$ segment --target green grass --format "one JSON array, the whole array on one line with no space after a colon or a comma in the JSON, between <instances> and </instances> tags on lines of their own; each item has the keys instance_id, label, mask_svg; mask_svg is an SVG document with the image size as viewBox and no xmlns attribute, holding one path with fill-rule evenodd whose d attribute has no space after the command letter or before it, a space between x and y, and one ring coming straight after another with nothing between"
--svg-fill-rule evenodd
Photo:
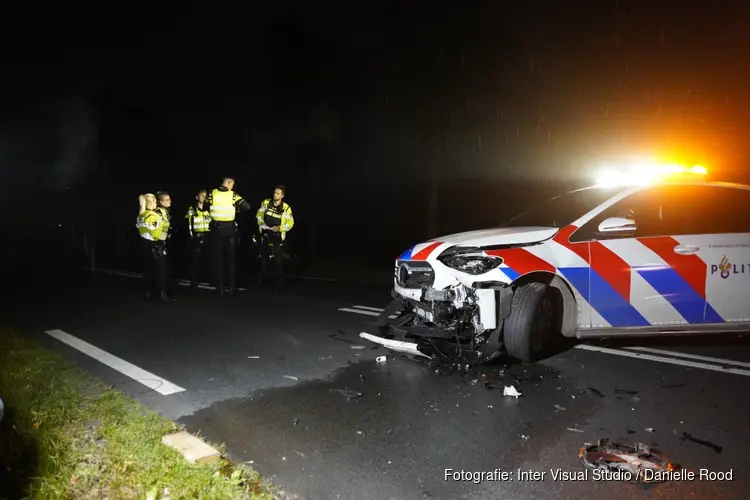
<instances>
[{"instance_id":1,"label":"green grass","mask_svg":"<svg viewBox=\"0 0 750 500\"><path fill-rule=\"evenodd\" d=\"M178 452L162 444L161 437L181 428L120 392L107 387L58 355L0 326L0 394L5 404L5 417L0 428L0 498L67 499L240 499L274 499L270 488L249 468L234 466L225 459L210 465L190 465Z\"/></svg>"}]
</instances>

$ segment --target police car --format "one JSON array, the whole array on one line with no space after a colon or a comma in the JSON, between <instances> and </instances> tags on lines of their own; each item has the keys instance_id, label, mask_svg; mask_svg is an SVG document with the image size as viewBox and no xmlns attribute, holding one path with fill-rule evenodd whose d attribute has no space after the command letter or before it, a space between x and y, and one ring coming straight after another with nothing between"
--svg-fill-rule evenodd
<instances>
[{"instance_id":1,"label":"police car","mask_svg":"<svg viewBox=\"0 0 750 500\"><path fill-rule=\"evenodd\" d=\"M503 351L520 360L533 361L544 357L561 337L576 338L750 331L750 186L707 181L705 167L654 167L625 178L610 175L595 187L576 190L548 200L495 228L450 235L425 242L406 250L396 261L392 302L378 318L378 334L362 333L361 337L398 351L433 357L435 345L448 343L476 357L476 362L488 361Z\"/></svg>"}]
</instances>

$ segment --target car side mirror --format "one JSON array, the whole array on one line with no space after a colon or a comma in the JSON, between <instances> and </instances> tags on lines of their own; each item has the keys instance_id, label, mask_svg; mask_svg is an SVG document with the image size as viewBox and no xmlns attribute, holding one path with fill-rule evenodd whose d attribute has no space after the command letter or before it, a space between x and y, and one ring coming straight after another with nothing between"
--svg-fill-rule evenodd
<instances>
[{"instance_id":1,"label":"car side mirror","mask_svg":"<svg viewBox=\"0 0 750 500\"><path fill-rule=\"evenodd\" d=\"M629 233L636 231L637 227L635 221L621 217L610 217L601 222L598 227L598 232L606 234Z\"/></svg>"}]
</instances>

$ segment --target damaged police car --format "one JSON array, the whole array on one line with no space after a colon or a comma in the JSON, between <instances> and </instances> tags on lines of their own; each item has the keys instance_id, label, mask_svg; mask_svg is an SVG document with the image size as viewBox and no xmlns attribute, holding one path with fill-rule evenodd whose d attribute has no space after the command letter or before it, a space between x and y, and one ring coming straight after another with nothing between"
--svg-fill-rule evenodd
<instances>
[{"instance_id":1,"label":"damaged police car","mask_svg":"<svg viewBox=\"0 0 750 500\"><path fill-rule=\"evenodd\" d=\"M450 235L408 248L396 261L392 301L378 318L378 334L362 333L360 337L397 351L428 357L457 356L474 363L486 362L503 352L526 362L544 358L562 338L749 331L748 300L750 293L750 185L706 182L703 167L692 167L679 176L661 177L645 183L642 175L634 186L584 188L553 198L495 228Z\"/></svg>"}]
</instances>

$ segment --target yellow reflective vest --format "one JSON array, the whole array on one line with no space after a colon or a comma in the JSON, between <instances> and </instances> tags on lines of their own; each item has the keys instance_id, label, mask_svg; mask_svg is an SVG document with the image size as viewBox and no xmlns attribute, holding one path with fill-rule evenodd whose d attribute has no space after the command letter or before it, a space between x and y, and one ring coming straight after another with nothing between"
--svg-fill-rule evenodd
<instances>
[{"instance_id":1,"label":"yellow reflective vest","mask_svg":"<svg viewBox=\"0 0 750 500\"><path fill-rule=\"evenodd\" d=\"M162 240L163 229L162 216L154 210L147 210L138 216L136 224L140 237L146 240L153 241L158 241Z\"/></svg>"},{"instance_id":2,"label":"yellow reflective vest","mask_svg":"<svg viewBox=\"0 0 750 500\"><path fill-rule=\"evenodd\" d=\"M210 225L211 219L209 211L201 209L196 206L192 206L187 210L186 218L188 221L188 227L191 238L196 233L205 233L210 231Z\"/></svg>"},{"instance_id":3,"label":"yellow reflective vest","mask_svg":"<svg viewBox=\"0 0 750 500\"><path fill-rule=\"evenodd\" d=\"M265 199L262 203L256 214L256 218L258 225L262 233L262 226L265 222L265 218L266 214L273 218L276 222L267 225L272 227L278 225L280 228L281 239L285 241L286 233L292 229L294 225L294 220L292 211L290 206L283 201L279 207L272 206L269 210L269 205L273 201L270 199Z\"/></svg>"},{"instance_id":4,"label":"yellow reflective vest","mask_svg":"<svg viewBox=\"0 0 750 500\"><path fill-rule=\"evenodd\" d=\"M235 220L236 210L236 204L242 200L242 197L233 191L228 190L224 191L215 188L209 195L207 201L210 205L210 218L215 221L222 222L231 222Z\"/></svg>"},{"instance_id":5,"label":"yellow reflective vest","mask_svg":"<svg viewBox=\"0 0 750 500\"><path fill-rule=\"evenodd\" d=\"M160 239L162 241L166 241L170 228L171 223L169 214L166 208L162 207L158 207L157 211L161 218L162 224L162 231Z\"/></svg>"}]
</instances>

